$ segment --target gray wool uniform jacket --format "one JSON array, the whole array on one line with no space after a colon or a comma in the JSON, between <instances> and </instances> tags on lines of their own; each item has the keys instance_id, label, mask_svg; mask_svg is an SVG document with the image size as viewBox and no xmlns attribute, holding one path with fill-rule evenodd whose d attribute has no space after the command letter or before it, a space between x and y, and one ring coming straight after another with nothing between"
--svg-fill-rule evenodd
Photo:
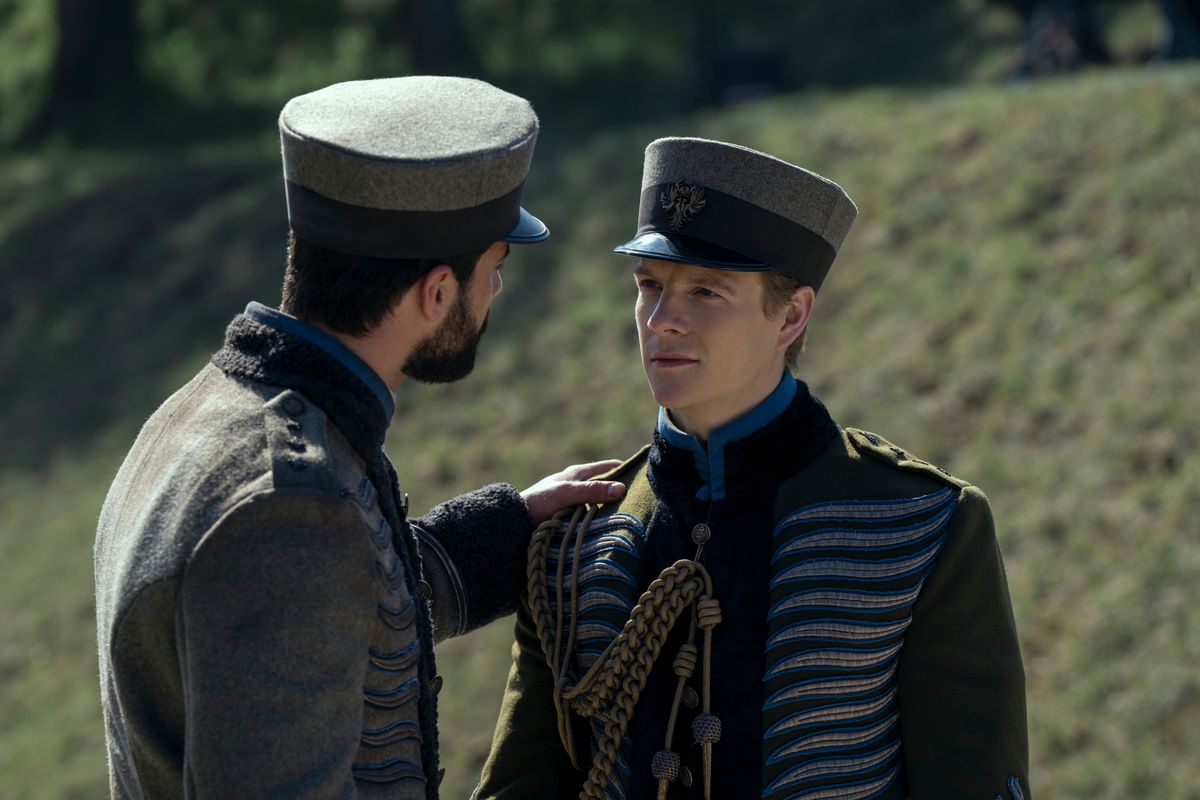
<instances>
[{"instance_id":1,"label":"gray wool uniform jacket","mask_svg":"<svg viewBox=\"0 0 1200 800\"><path fill-rule=\"evenodd\" d=\"M95 552L99 661L112 793L117 798L232 797L343 798L357 797L436 798L438 782L434 640L460 634L515 610L532 522L516 489L500 483L460 497L408 522L382 445L387 419L376 396L337 359L299 338L240 315L229 325L223 350L149 419L115 478L100 517Z\"/></svg>"}]
</instances>

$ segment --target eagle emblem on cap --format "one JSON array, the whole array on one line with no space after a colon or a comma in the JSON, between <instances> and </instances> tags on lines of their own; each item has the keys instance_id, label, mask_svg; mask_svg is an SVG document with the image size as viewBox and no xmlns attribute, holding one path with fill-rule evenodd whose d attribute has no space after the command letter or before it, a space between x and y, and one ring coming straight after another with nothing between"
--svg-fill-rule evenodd
<instances>
[{"instance_id":1,"label":"eagle emblem on cap","mask_svg":"<svg viewBox=\"0 0 1200 800\"><path fill-rule=\"evenodd\" d=\"M670 225L672 230L678 231L706 206L706 201L703 189L685 181L680 181L670 185L666 191L660 193L660 202L662 207L670 216Z\"/></svg>"}]
</instances>

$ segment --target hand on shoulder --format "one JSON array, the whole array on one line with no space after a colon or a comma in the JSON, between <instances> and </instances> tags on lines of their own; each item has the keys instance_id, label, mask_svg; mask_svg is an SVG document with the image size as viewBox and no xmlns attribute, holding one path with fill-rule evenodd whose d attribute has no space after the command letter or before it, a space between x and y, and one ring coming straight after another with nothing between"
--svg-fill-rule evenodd
<instances>
[{"instance_id":1,"label":"hand on shoulder","mask_svg":"<svg viewBox=\"0 0 1200 800\"><path fill-rule=\"evenodd\" d=\"M606 460L591 463L569 466L559 472L545 477L520 493L536 525L550 518L557 510L582 503L604 503L619 499L625 494L626 486L618 481L594 480L596 476L609 472L622 464L620 460Z\"/></svg>"}]
</instances>

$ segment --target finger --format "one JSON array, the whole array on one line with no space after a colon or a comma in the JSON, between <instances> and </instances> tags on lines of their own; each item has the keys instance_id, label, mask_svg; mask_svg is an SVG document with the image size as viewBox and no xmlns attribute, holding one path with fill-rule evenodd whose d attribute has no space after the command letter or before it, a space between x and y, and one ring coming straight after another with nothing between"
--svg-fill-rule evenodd
<instances>
[{"instance_id":1,"label":"finger","mask_svg":"<svg viewBox=\"0 0 1200 800\"><path fill-rule=\"evenodd\" d=\"M548 493L551 505L556 508L587 503L605 503L622 497L625 492L625 486L619 482L607 481L563 481Z\"/></svg>"},{"instance_id":2,"label":"finger","mask_svg":"<svg viewBox=\"0 0 1200 800\"><path fill-rule=\"evenodd\" d=\"M609 502L624 496L627 487L620 482L608 481L586 481L575 484L582 496L574 502L601 503Z\"/></svg>"},{"instance_id":3,"label":"finger","mask_svg":"<svg viewBox=\"0 0 1200 800\"><path fill-rule=\"evenodd\" d=\"M585 480L597 475L610 471L620 465L622 461L616 459L612 459L570 466L563 471L563 476L571 480L580 481Z\"/></svg>"}]
</instances>

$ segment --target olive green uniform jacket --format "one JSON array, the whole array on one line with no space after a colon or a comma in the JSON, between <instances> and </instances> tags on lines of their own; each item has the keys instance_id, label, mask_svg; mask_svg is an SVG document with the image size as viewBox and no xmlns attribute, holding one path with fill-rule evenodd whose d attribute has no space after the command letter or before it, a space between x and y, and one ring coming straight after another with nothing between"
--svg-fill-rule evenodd
<instances>
[{"instance_id":1,"label":"olive green uniform jacket","mask_svg":"<svg viewBox=\"0 0 1200 800\"><path fill-rule=\"evenodd\" d=\"M378 399L336 359L302 340L239 315L228 328L225 348L148 420L114 481L100 517L95 554L100 678L113 797L119 798L352 797L427 798L437 797L436 677L432 641L465 632L514 609L532 520L512 486L496 484L439 506L421 520L408 522L382 446L387 421Z\"/></svg>"},{"instance_id":2,"label":"olive green uniform jacket","mask_svg":"<svg viewBox=\"0 0 1200 800\"><path fill-rule=\"evenodd\" d=\"M617 472L630 487L624 501L599 509L582 539L563 548L563 530L552 537L541 580L548 599L540 614L555 632L545 649L527 599L518 612L514 661L488 761L476 796L481 800L578 797L608 723L628 713L612 701L587 718L576 708L567 717L580 764L574 767L561 739L547 652L566 652L568 689L605 657L646 587L675 557L693 558L689 533L701 522L712 530L703 556L724 616L713 632L712 710L724 723L719 742L713 746L712 798L912 798L916 800L1029 800L1024 676L1007 587L988 502L981 491L867 432L837 428L804 385L780 419L724 450L725 489L696 500L697 476L688 458L661 436ZM640 694L599 797L655 798L650 755L667 748L681 755L682 775L668 786L671 798L702 798L702 756L692 737L696 694L682 704L671 748L663 740L677 681L672 662L681 639L672 633ZM556 636L559 609L569 622L574 608L576 626L568 644ZM687 688L701 691L698 669Z\"/></svg>"}]
</instances>

